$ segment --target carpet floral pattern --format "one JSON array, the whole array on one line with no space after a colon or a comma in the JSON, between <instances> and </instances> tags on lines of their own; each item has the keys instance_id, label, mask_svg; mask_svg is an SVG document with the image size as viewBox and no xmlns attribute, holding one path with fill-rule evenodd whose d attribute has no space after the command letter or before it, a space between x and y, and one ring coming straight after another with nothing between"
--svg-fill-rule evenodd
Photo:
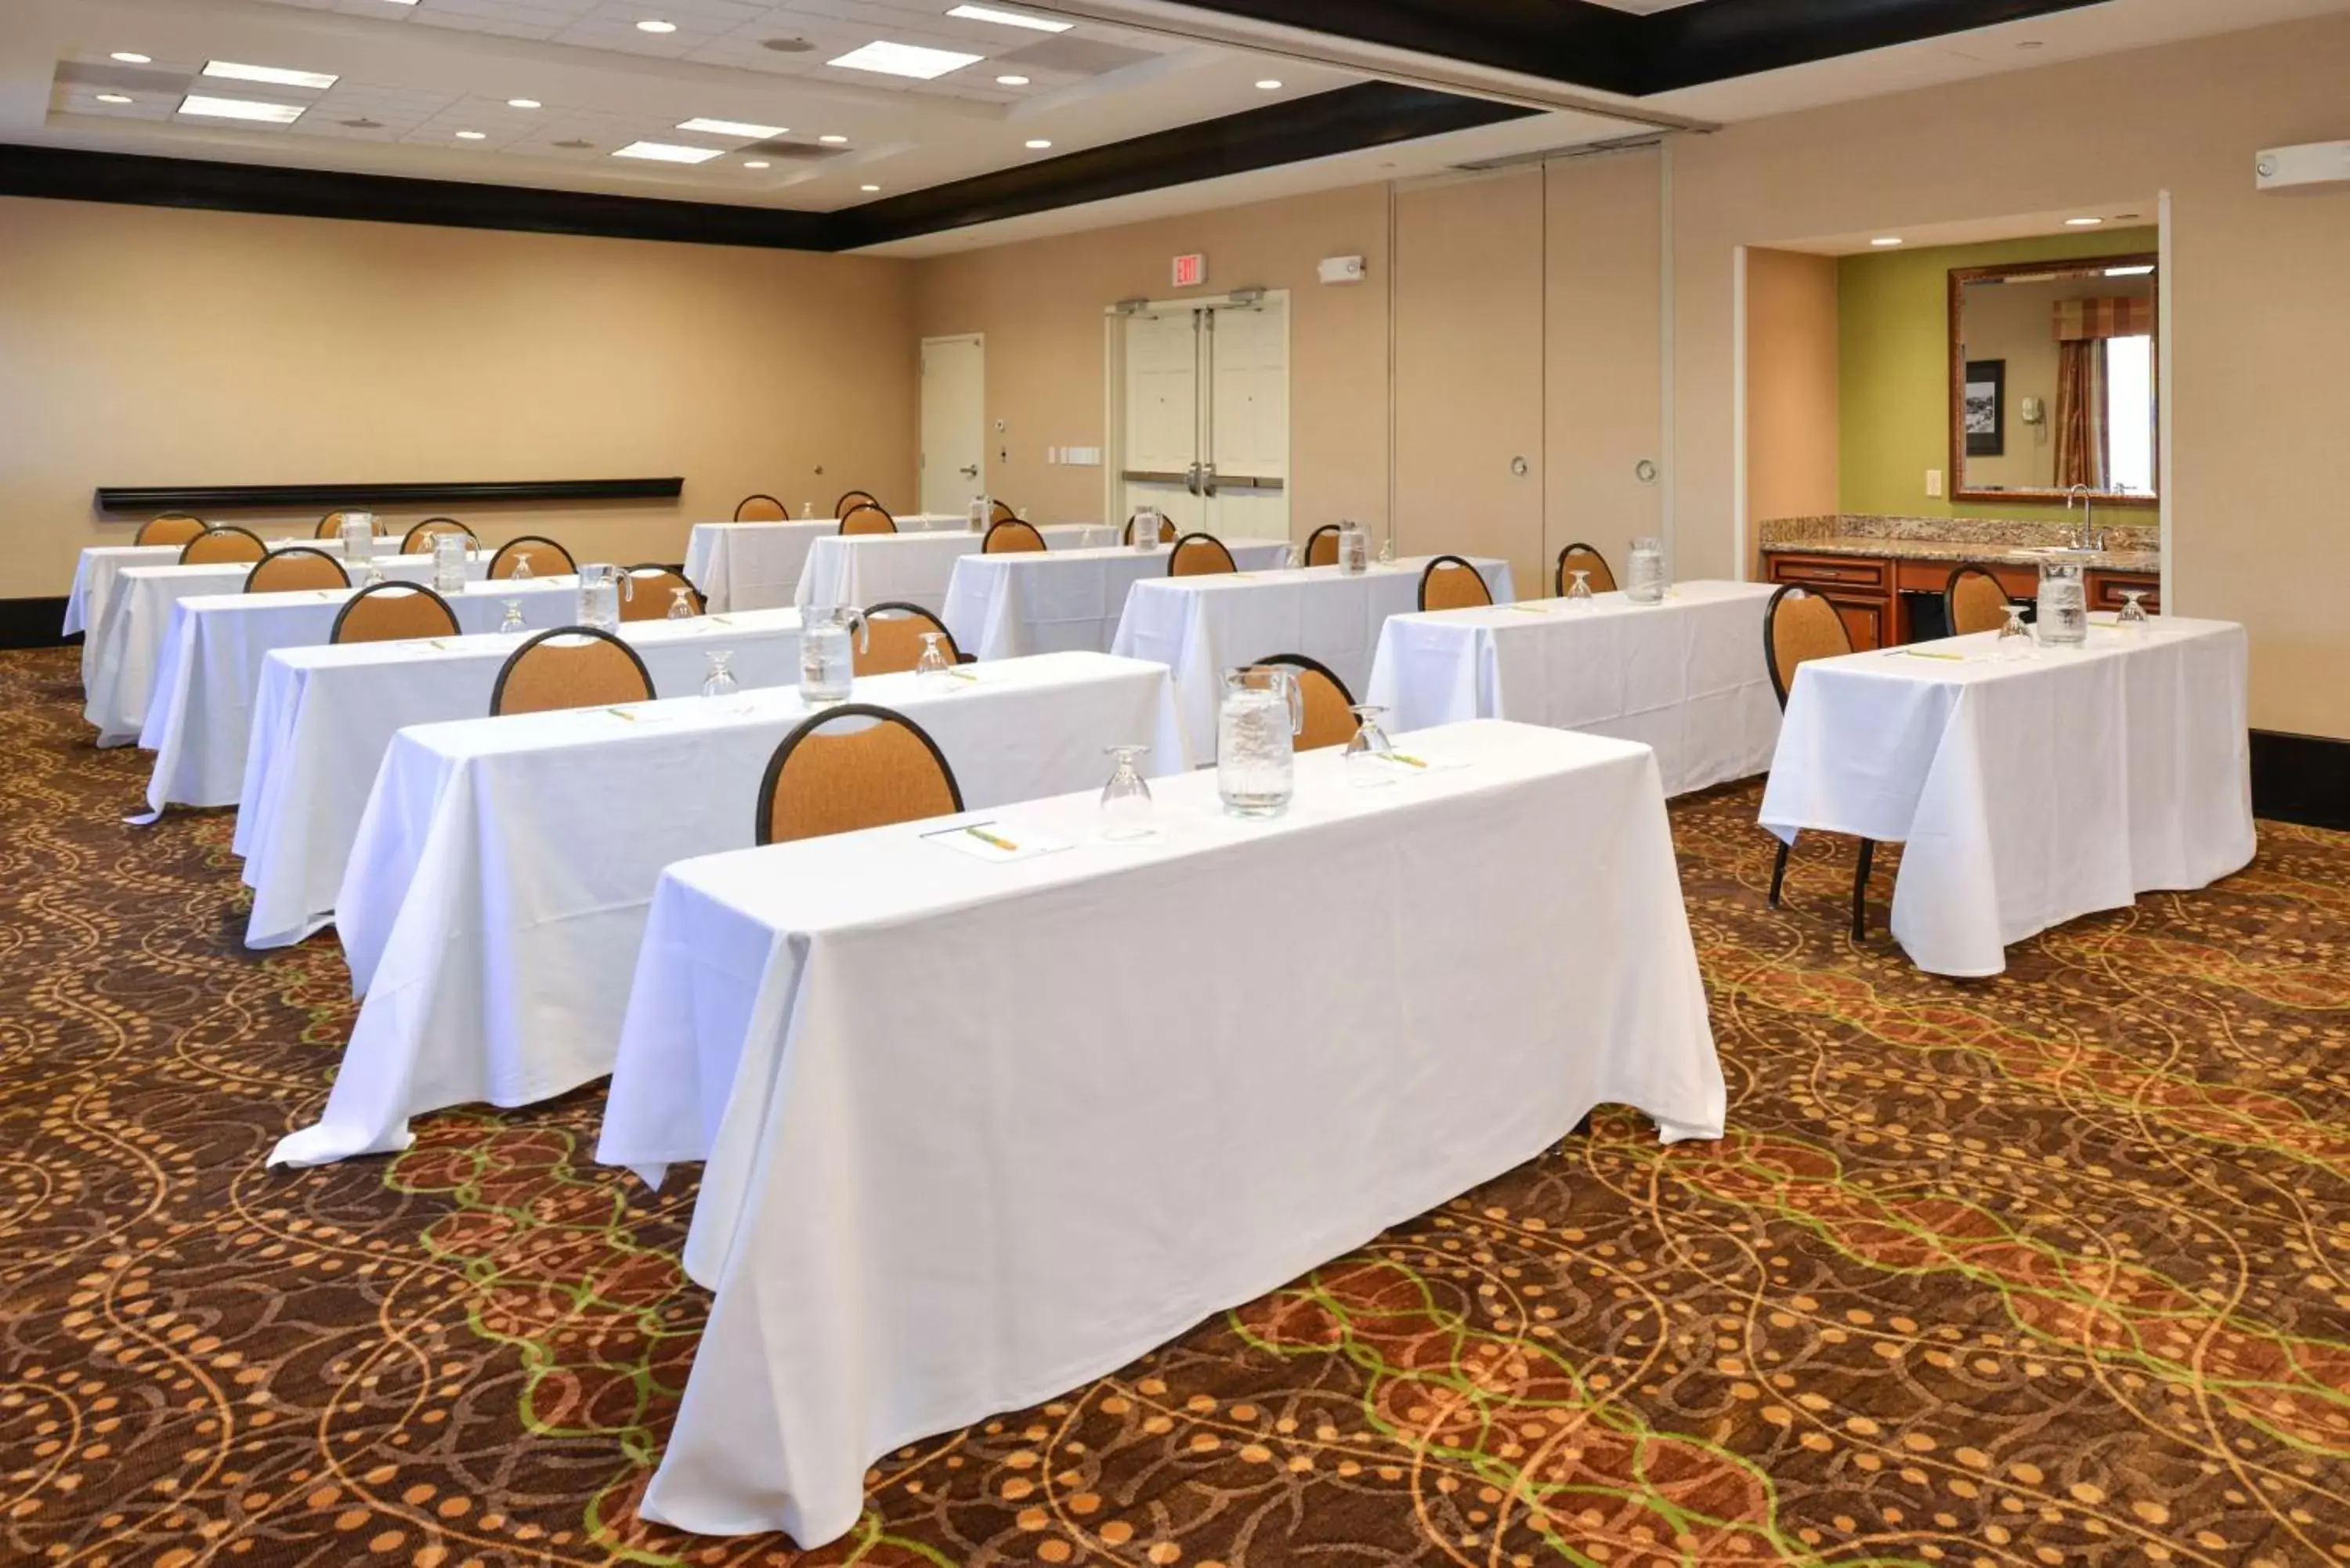
<instances>
[{"instance_id":1,"label":"carpet floral pattern","mask_svg":"<svg viewBox=\"0 0 2350 1568\"><path fill-rule=\"evenodd\" d=\"M303 1173L265 1171L265 1152L320 1106L354 1011L331 934L276 954L247 953L227 815L187 813L134 828L143 758L90 747L70 651L0 655L0 1563L92 1564L1191 1564L1201 1567L1683 1563L2304 1564L2350 1563L2350 837L2263 823L2257 865L2216 888L2075 922L2013 950L2003 978L1959 983L1918 974L1883 936L1886 869L1865 944L1843 932L1849 844L1805 841L1782 911L1763 902L1772 857L1748 786L1675 804L1676 840L1731 1097L1726 1139L1668 1148L1620 1108L1529 1164L1065 1398L885 1456L852 1536L806 1554L778 1538L712 1542L647 1525L633 1508L675 1413L708 1301L678 1270L691 1184L656 1194L591 1162L601 1089L525 1112L427 1117L408 1154Z\"/></svg>"}]
</instances>

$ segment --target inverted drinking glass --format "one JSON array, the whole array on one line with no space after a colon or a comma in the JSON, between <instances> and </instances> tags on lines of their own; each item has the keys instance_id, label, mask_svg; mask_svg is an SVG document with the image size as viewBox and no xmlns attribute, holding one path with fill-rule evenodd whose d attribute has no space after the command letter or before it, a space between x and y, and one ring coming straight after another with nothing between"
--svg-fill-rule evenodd
<instances>
[{"instance_id":1,"label":"inverted drinking glass","mask_svg":"<svg viewBox=\"0 0 2350 1568\"><path fill-rule=\"evenodd\" d=\"M498 630L502 633L519 632L527 628L520 599L506 599L502 601L503 618Z\"/></svg>"},{"instance_id":2,"label":"inverted drinking glass","mask_svg":"<svg viewBox=\"0 0 2350 1568\"><path fill-rule=\"evenodd\" d=\"M1099 798L1102 837L1114 842L1128 842L1150 837L1156 833L1154 802L1147 784L1136 765L1137 760L1151 748L1141 744L1119 744L1104 748L1115 760L1115 767Z\"/></svg>"},{"instance_id":3,"label":"inverted drinking glass","mask_svg":"<svg viewBox=\"0 0 2350 1568\"><path fill-rule=\"evenodd\" d=\"M1394 747L1378 720L1387 710L1381 706L1358 704L1349 707L1359 726L1346 745L1343 761L1346 778L1350 786L1359 788L1377 787L1394 784L1394 775L1388 763Z\"/></svg>"},{"instance_id":4,"label":"inverted drinking glass","mask_svg":"<svg viewBox=\"0 0 2350 1568\"><path fill-rule=\"evenodd\" d=\"M1572 581L1565 596L1571 607L1579 610L1591 608L1596 600L1596 596L1591 587L1588 570L1575 570L1571 572Z\"/></svg>"},{"instance_id":5,"label":"inverted drinking glass","mask_svg":"<svg viewBox=\"0 0 2350 1568\"><path fill-rule=\"evenodd\" d=\"M2126 634L2135 634L2147 630L2150 624L2150 618L2142 603L2146 590L2124 590L2125 605L2116 616L2116 628Z\"/></svg>"},{"instance_id":6,"label":"inverted drinking glass","mask_svg":"<svg viewBox=\"0 0 2350 1568\"><path fill-rule=\"evenodd\" d=\"M731 670L732 650L710 651L705 658L705 673L701 691L704 698L721 698L735 694L739 690L739 683Z\"/></svg>"},{"instance_id":7,"label":"inverted drinking glass","mask_svg":"<svg viewBox=\"0 0 2350 1568\"><path fill-rule=\"evenodd\" d=\"M672 620L682 620L694 618L695 614L689 587L679 587L671 589L671 602L666 613L666 618Z\"/></svg>"},{"instance_id":8,"label":"inverted drinking glass","mask_svg":"<svg viewBox=\"0 0 2350 1568\"><path fill-rule=\"evenodd\" d=\"M944 634L936 632L920 633L922 648L915 667L917 677L924 686L937 686L944 683L951 667L951 662L946 653Z\"/></svg>"},{"instance_id":9,"label":"inverted drinking glass","mask_svg":"<svg viewBox=\"0 0 2350 1568\"><path fill-rule=\"evenodd\" d=\"M2032 658L2034 650L2034 641L2032 630L2023 621L2022 606L2011 603L2007 607L2007 620L1998 633L1995 649L1996 657L2003 660L2021 660Z\"/></svg>"}]
</instances>

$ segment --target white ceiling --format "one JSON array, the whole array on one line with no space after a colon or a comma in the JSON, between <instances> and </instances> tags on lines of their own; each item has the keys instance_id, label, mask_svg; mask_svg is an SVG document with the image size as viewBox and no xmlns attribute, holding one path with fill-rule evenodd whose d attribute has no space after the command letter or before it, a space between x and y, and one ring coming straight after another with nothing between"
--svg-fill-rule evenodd
<instances>
[{"instance_id":1,"label":"white ceiling","mask_svg":"<svg viewBox=\"0 0 2350 1568\"><path fill-rule=\"evenodd\" d=\"M1059 35L946 16L951 0L0 0L0 140L827 212L948 182L1351 84L1365 74L1300 58L1292 35L1263 51L1087 20ZM928 254L1370 181L1430 175L1462 162L1586 143L1640 129L1610 109L1726 122L2335 11L2350 0L2111 0L2073 11L1633 101L1591 94L1592 113L1565 112L943 234L885 247L890 254ZM827 65L847 49L880 38L980 54L980 62L929 83ZM175 112L191 78L219 93L301 107L291 127L198 119ZM319 93L194 78L208 58L334 73L335 87ZM613 148L639 139L718 149L722 155L697 166L616 160ZM695 116L790 128L773 148L674 129ZM1604 0L1622 9L1649 13L1690 0ZM151 66L119 65L115 50L151 55ZM768 40L806 39L808 50L773 50ZM671 34L639 31L645 18L674 23Z\"/></svg>"}]
</instances>

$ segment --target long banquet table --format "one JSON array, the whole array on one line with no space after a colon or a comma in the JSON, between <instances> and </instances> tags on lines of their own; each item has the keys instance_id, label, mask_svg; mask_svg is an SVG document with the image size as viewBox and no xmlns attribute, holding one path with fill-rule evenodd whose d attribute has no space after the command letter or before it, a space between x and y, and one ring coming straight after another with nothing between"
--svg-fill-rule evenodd
<instances>
[{"instance_id":1,"label":"long banquet table","mask_svg":"<svg viewBox=\"0 0 2350 1568\"><path fill-rule=\"evenodd\" d=\"M1336 566L1138 581L1129 593L1112 647L1115 653L1160 661L1171 667L1190 743L1201 756L1213 756L1221 676L1226 669L1282 653L1305 654L1329 668L1358 699L1367 686L1380 631L1389 616L1415 612L1424 558L1409 558L1350 576ZM1506 559L1478 557L1472 560L1497 604L1515 598L1512 570Z\"/></svg>"},{"instance_id":2,"label":"long banquet table","mask_svg":"<svg viewBox=\"0 0 2350 1568\"><path fill-rule=\"evenodd\" d=\"M234 847L244 859L243 880L254 892L244 944L261 950L296 943L331 921L335 898L377 774L396 732L411 725L485 716L496 675L525 637L494 633L453 639L277 649L264 660L240 790ZM733 676L746 689L796 681L799 618L795 610L779 609L622 624L618 631L643 658L659 694L676 697L698 694L711 652L726 650Z\"/></svg>"},{"instance_id":3,"label":"long banquet table","mask_svg":"<svg viewBox=\"0 0 2350 1568\"><path fill-rule=\"evenodd\" d=\"M811 1549L842 1535L860 1516L866 1465L902 1443L1053 1397L1541 1153L1601 1101L1644 1110L1667 1141L1721 1137L1726 1104L1653 755L1642 745L1486 720L1409 737L1415 749L1454 764L1377 790L1347 788L1335 752L1300 756L1295 806L1271 823L1224 817L1208 771L1154 783L1163 835L1144 844L1101 843L1092 791L975 814L1000 836L1057 837L1066 851L991 865L924 840L939 825L900 826L685 862L663 874L639 961L598 1158L638 1168L706 1158L683 1261L716 1295L671 1437L641 1509L648 1518L712 1535L782 1529Z\"/></svg>"},{"instance_id":4,"label":"long banquet table","mask_svg":"<svg viewBox=\"0 0 2350 1568\"><path fill-rule=\"evenodd\" d=\"M827 535L813 542L793 600L803 610L816 607L868 607L887 602L912 603L934 613L941 610L957 560L981 552L984 536L965 530L885 535ZM1039 528L1050 549L1091 548L1116 543L1117 530L1100 524L1069 524L1045 525Z\"/></svg>"},{"instance_id":5,"label":"long banquet table","mask_svg":"<svg viewBox=\"0 0 2350 1568\"><path fill-rule=\"evenodd\" d=\"M397 733L369 798L334 908L344 952L364 1002L321 1122L281 1140L270 1161L307 1165L406 1147L408 1117L463 1102L525 1106L565 1092L610 1071L646 909L663 867L676 860L754 844L757 786L776 744L811 711L793 687L652 703L417 726ZM969 667L951 677L892 674L858 680L853 700L897 708L931 732L971 804L983 806L1104 782L1108 744L1147 744L1151 773L1185 772L1189 767L1164 669L1098 654L1065 654Z\"/></svg>"},{"instance_id":6,"label":"long banquet table","mask_svg":"<svg viewBox=\"0 0 2350 1568\"><path fill-rule=\"evenodd\" d=\"M807 555L816 538L837 535L838 523L828 518L760 522L697 523L691 526L684 566L685 576L702 591L711 610L755 609L791 606ZM895 518L901 531L968 530L964 514L919 514Z\"/></svg>"},{"instance_id":7,"label":"long banquet table","mask_svg":"<svg viewBox=\"0 0 2350 1568\"><path fill-rule=\"evenodd\" d=\"M1892 903L1892 934L1921 970L1960 977L2002 973L2006 945L2089 912L2129 906L2140 891L2198 889L2248 865L2257 849L2250 792L2246 632L2234 623L2162 617L2137 634L2095 624L2085 649L2041 649L2021 662L2001 659L1991 633L1806 662L1798 669L1760 815L1763 826L1790 843L1804 828L1905 844Z\"/></svg>"},{"instance_id":8,"label":"long banquet table","mask_svg":"<svg viewBox=\"0 0 2350 1568\"><path fill-rule=\"evenodd\" d=\"M1677 795L1767 771L1779 732L1780 713L1762 655L1762 620L1772 585L1693 580L1675 585L1660 605L1638 605L1614 592L1583 603L1561 599L1394 616L1384 624L1366 701L1388 709L1387 724L1411 730L1478 717L1504 718L1644 742L1656 750L1667 795Z\"/></svg>"},{"instance_id":9,"label":"long banquet table","mask_svg":"<svg viewBox=\"0 0 2350 1568\"><path fill-rule=\"evenodd\" d=\"M327 644L336 618L357 588L190 597L175 601L151 685L149 709L138 737L140 747L157 753L146 794L151 812L159 813L172 804L207 808L235 804L240 798L253 707L265 658L276 649ZM548 629L574 620L577 581L570 576L470 583L463 592L444 596L464 633L493 632L502 622L504 603L517 600L533 631Z\"/></svg>"},{"instance_id":10,"label":"long banquet table","mask_svg":"<svg viewBox=\"0 0 2350 1568\"><path fill-rule=\"evenodd\" d=\"M1139 579L1165 576L1173 545L1159 543L1142 551L1125 545L964 556L955 561L943 607L943 618L960 651L983 659L1074 649L1109 651L1130 587ZM1223 541L1242 570L1273 570L1286 566L1293 548L1287 540L1232 539Z\"/></svg>"},{"instance_id":11,"label":"long banquet table","mask_svg":"<svg viewBox=\"0 0 2350 1568\"><path fill-rule=\"evenodd\" d=\"M86 686L90 679L93 656L100 645L102 629L110 612L120 575L129 568L174 566L179 560L182 545L130 545L88 546L78 554L76 571L64 610L61 636L85 633L82 677ZM340 558L339 542L330 539L280 537L265 541L273 551L299 545L317 548Z\"/></svg>"}]
</instances>

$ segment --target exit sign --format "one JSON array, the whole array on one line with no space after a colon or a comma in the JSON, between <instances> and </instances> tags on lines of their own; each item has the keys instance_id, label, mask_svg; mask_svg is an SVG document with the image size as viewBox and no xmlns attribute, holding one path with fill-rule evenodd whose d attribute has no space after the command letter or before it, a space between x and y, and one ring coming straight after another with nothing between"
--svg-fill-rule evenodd
<instances>
[{"instance_id":1,"label":"exit sign","mask_svg":"<svg viewBox=\"0 0 2350 1568\"><path fill-rule=\"evenodd\" d=\"M1207 259L1204 254L1191 254L1175 257L1172 265L1172 286L1179 288L1193 287L1204 285L1207 280Z\"/></svg>"}]
</instances>

